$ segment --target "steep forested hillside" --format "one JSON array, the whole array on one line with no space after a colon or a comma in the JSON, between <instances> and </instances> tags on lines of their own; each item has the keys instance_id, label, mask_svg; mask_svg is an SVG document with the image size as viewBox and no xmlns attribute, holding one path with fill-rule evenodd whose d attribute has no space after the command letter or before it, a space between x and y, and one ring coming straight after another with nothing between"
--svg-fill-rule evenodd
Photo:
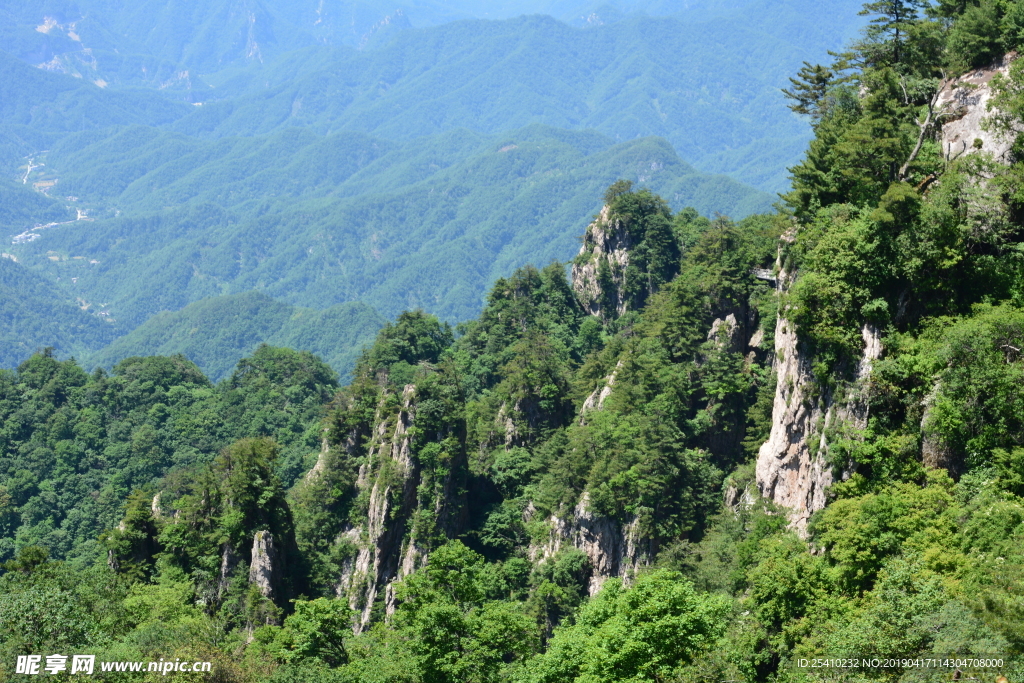
<instances>
[{"instance_id":1,"label":"steep forested hillside","mask_svg":"<svg viewBox=\"0 0 1024 683\"><path fill-rule=\"evenodd\" d=\"M535 259L543 262L572 255L602 187L621 176L644 181L677 204L695 203L704 211L723 210L740 216L769 206L768 198L726 178L696 174L663 140L649 139L617 144L593 132L576 133L537 126L488 137L463 130L400 144L351 133L323 137L293 129L267 138L234 138L209 143L139 128L75 136L55 146L45 158L48 169L58 175L62 192L74 192L91 211L98 220L46 232L18 250L21 260L55 279L77 278L71 290L76 297L106 303L112 318L130 330L161 310L175 310L202 298L258 289L292 304L316 308L360 299L390 317L416 306L455 321L475 316L489 281Z\"/></svg>"},{"instance_id":2,"label":"steep forested hillside","mask_svg":"<svg viewBox=\"0 0 1024 683\"><path fill-rule=\"evenodd\" d=\"M0 179L0 229L13 234L5 235L9 239L29 228L39 224L67 221L75 218L75 212L65 204L33 190L25 183L18 183Z\"/></svg>"},{"instance_id":3,"label":"steep forested hillside","mask_svg":"<svg viewBox=\"0 0 1024 683\"><path fill-rule=\"evenodd\" d=\"M116 335L113 325L82 308L81 304L68 297L53 284L15 261L6 253L0 256L0 367L14 367L34 353L50 346L60 354L81 356L112 341Z\"/></svg>"},{"instance_id":4,"label":"steep forested hillside","mask_svg":"<svg viewBox=\"0 0 1024 683\"><path fill-rule=\"evenodd\" d=\"M312 354L265 346L240 362L231 377L215 386L184 356L129 358L118 363L110 374L100 370L88 375L74 360L58 361L49 351L34 355L14 372L0 371L0 431L3 441L2 483L3 553L9 558L17 547L44 546L52 556L70 559L81 569L106 560L106 551L99 539L101 532L116 528L129 494L150 489L156 481L190 483L200 468L213 462L219 450L238 439L256 439L258 444L271 444L276 459L273 477L289 484L310 467L320 446L319 420L338 385L336 375ZM2 627L6 644L11 645L10 611L4 611Z\"/></svg>"},{"instance_id":5,"label":"steep forested hillside","mask_svg":"<svg viewBox=\"0 0 1024 683\"><path fill-rule=\"evenodd\" d=\"M138 356L183 354L198 366L201 371L215 382L227 378L240 360L263 343L311 352L321 358L343 378L347 378L363 348L372 344L377 332L387 321L367 305L356 302L335 305L322 310L298 308L276 301L260 291L199 300L178 311L159 313L132 331L99 351L86 356L83 363L86 367L97 366L109 368L126 358Z\"/></svg>"},{"instance_id":6,"label":"steep forested hillside","mask_svg":"<svg viewBox=\"0 0 1024 683\"><path fill-rule=\"evenodd\" d=\"M43 352L0 378L0 510L6 557L0 584L3 663L30 652L89 651L102 660L209 659L222 681L432 683L801 682L835 678L862 681L1018 680L1024 665L1024 236L1020 131L1024 129L1024 2L885 0L864 6L873 23L829 65L806 65L787 88L794 111L811 119L815 136L777 212L734 221L681 208L624 178L608 187L571 265L523 266L496 280L478 317L452 327L424 310L406 310L380 330L345 387L312 355L264 346L215 387L181 357L132 358L92 376ZM41 618L59 613L61 629Z\"/></svg>"}]
</instances>

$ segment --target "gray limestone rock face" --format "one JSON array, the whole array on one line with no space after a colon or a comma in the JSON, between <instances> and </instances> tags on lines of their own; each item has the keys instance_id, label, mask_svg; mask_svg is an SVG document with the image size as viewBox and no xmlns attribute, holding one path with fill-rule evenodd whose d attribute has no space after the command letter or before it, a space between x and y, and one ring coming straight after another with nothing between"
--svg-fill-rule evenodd
<instances>
[{"instance_id":1,"label":"gray limestone rock face","mask_svg":"<svg viewBox=\"0 0 1024 683\"><path fill-rule=\"evenodd\" d=\"M222 548L222 555L219 579L217 589L217 600L221 598L228 588L231 573L238 564L240 559L231 544L226 542Z\"/></svg>"},{"instance_id":2,"label":"gray limestone rock face","mask_svg":"<svg viewBox=\"0 0 1024 683\"><path fill-rule=\"evenodd\" d=\"M866 427L868 416L866 390L873 363L883 352L880 332L868 323L861 329L864 346L853 382L837 390L813 391L812 359L801 345L791 324L781 315L777 323L775 367L778 379L770 437L760 448L757 463L757 484L763 496L789 509L793 526L803 533L810 515L826 506L825 490L833 483L833 464L828 461L829 435L844 431L854 434ZM944 83L936 98L934 109L941 126L940 140L945 158L954 159L966 154L986 153L999 163L1008 163L1014 136L988 129L984 122L992 113L989 108L994 92L991 81L999 74L1006 75L1017 54L1011 53L988 67L974 70ZM922 422L922 461L926 466L944 468L955 473L958 458L930 426L929 398L925 402L925 413ZM976 199L968 205L969 214L979 223L992 219L991 211ZM780 272L780 287L793 279Z\"/></svg>"},{"instance_id":3,"label":"gray limestone rock face","mask_svg":"<svg viewBox=\"0 0 1024 683\"><path fill-rule=\"evenodd\" d=\"M579 255L573 264L571 273L573 289L578 299L590 314L596 316L615 317L626 312L626 303L623 294L625 272L629 262L629 251L633 245L620 221L611 219L609 206L604 206L597 218L587 228ZM601 262L607 263L615 291L608 293L602 292L600 281ZM615 307L615 316L608 316L609 312L601 310L601 302L604 294L609 294L608 298Z\"/></svg>"},{"instance_id":4,"label":"gray limestone rock face","mask_svg":"<svg viewBox=\"0 0 1024 683\"><path fill-rule=\"evenodd\" d=\"M789 509L791 526L804 535L810 515L826 506L826 489L834 482L833 464L828 459L830 434L863 430L867 425L866 387L874 361L882 355L881 333L872 325L865 324L861 332L865 346L852 383L837 390L814 391L815 381L812 371L812 358L800 344L796 330L785 318L780 316L775 331L776 345L775 368L778 380L773 407L771 434L759 450L756 468L756 479L761 495L779 505Z\"/></svg>"},{"instance_id":5,"label":"gray limestone rock face","mask_svg":"<svg viewBox=\"0 0 1024 683\"><path fill-rule=\"evenodd\" d=\"M415 505L416 468L411 455L411 438L408 432L413 420L415 387L409 384L403 390L400 409L394 417L378 413L368 459L370 466L376 473L371 485L369 473L360 472L360 483L370 486L370 492L366 528L358 530L354 535L360 539L358 552L351 574L342 577L338 587L340 593L348 593L352 608L360 612L358 628L364 627L369 623L371 610L379 592L398 577L405 519Z\"/></svg>"},{"instance_id":6,"label":"gray limestone rock face","mask_svg":"<svg viewBox=\"0 0 1024 683\"><path fill-rule=\"evenodd\" d=\"M590 560L592 571L588 588L590 596L595 595L607 579L620 576L628 583L638 569L649 564L653 558L655 550L640 536L637 522L634 518L624 525L615 520L595 514L589 510L589 494L585 493L568 518L553 516L549 520L550 531L548 539L542 544L531 545L529 555L533 563L538 563L556 555L562 547L572 547L583 551Z\"/></svg>"},{"instance_id":7,"label":"gray limestone rock face","mask_svg":"<svg viewBox=\"0 0 1024 683\"><path fill-rule=\"evenodd\" d=\"M843 431L854 436L867 425L868 413L866 391L873 363L883 352L880 332L868 323L861 329L864 346L853 382L834 390L813 391L815 383L811 368L813 359L802 346L792 325L781 315L777 323L775 368L778 380L769 439L760 447L756 469L757 484L763 496L789 509L792 525L803 534L810 515L826 506L826 490L833 482L833 464L828 459L830 435ZM946 159L954 159L965 154L988 153L996 162L1007 163L1014 136L988 129L984 122L992 115L989 108L994 92L991 81L999 74L1006 75L1017 54L1011 53L988 67L974 70L944 83L935 101L934 110L941 126L940 141ZM926 399L922 431L922 460L925 465L956 471L957 457L939 437L929 423L929 399ZM976 200L968 206L969 213L979 222L991 219L990 212ZM783 288L794 279L781 272L777 280Z\"/></svg>"},{"instance_id":8,"label":"gray limestone rock face","mask_svg":"<svg viewBox=\"0 0 1024 683\"><path fill-rule=\"evenodd\" d=\"M744 347L743 343L742 330L734 313L729 313L724 319L720 318L714 320L707 336L708 341L716 341L725 346L728 350L739 351Z\"/></svg>"},{"instance_id":9,"label":"gray limestone rock face","mask_svg":"<svg viewBox=\"0 0 1024 683\"><path fill-rule=\"evenodd\" d=\"M330 452L330 445L326 435L326 429L324 434L321 438L321 448L316 462L313 468L310 469L303 478L306 483L312 482L321 476L326 467L326 462Z\"/></svg>"},{"instance_id":10,"label":"gray limestone rock face","mask_svg":"<svg viewBox=\"0 0 1024 683\"><path fill-rule=\"evenodd\" d=\"M1017 55L1010 53L988 67L973 70L959 77L950 80L943 85L935 106L936 112L941 115L941 133L942 151L947 160L966 154L980 152L988 152L1000 163L1009 163L1008 155L1014 141L1014 136L1003 134L993 130L986 130L982 123L990 116L989 104L994 93L990 83L997 74L1005 76Z\"/></svg>"},{"instance_id":11,"label":"gray limestone rock face","mask_svg":"<svg viewBox=\"0 0 1024 683\"><path fill-rule=\"evenodd\" d=\"M762 496L790 510L792 524L802 531L810 515L825 506L825 490L832 482L832 471L821 459L811 452L810 443L817 426L823 418L823 411L819 401L807 396L807 388L813 380L810 359L800 352L796 332L786 320L780 317L776 327L776 369L778 380L773 406L771 434L759 450L756 469L757 483Z\"/></svg>"},{"instance_id":12,"label":"gray limestone rock face","mask_svg":"<svg viewBox=\"0 0 1024 683\"><path fill-rule=\"evenodd\" d=\"M594 410L601 410L605 402L612 393L617 377L618 373L622 366L623 361L619 360L611 375L605 378L603 385L595 388L585 401L580 411L580 416L579 420L581 425L586 423L586 414Z\"/></svg>"},{"instance_id":13,"label":"gray limestone rock face","mask_svg":"<svg viewBox=\"0 0 1024 683\"><path fill-rule=\"evenodd\" d=\"M369 490L368 509L365 524L343 531L340 538L357 549L351 559L345 563L335 588L337 597L348 599L351 608L359 614L354 627L357 633L369 625L374 602L382 597L387 615L393 614L396 605L393 584L422 566L427 560L427 549L413 531L411 519L428 504L431 518L436 520L437 529L451 539L465 526L464 481L459 479L460 468L464 463L454 462L429 501L420 500L418 490L423 480L423 468L412 451L413 439L410 430L415 422L416 393L414 384L403 389L397 413L386 414L385 406L389 404L389 395L383 394L374 422L366 463L361 466L356 484L360 490Z\"/></svg>"},{"instance_id":14,"label":"gray limestone rock face","mask_svg":"<svg viewBox=\"0 0 1024 683\"><path fill-rule=\"evenodd\" d=\"M249 582L256 585L264 598L271 599L275 598L276 568L278 564L278 555L271 532L262 530L254 534L249 575Z\"/></svg>"}]
</instances>

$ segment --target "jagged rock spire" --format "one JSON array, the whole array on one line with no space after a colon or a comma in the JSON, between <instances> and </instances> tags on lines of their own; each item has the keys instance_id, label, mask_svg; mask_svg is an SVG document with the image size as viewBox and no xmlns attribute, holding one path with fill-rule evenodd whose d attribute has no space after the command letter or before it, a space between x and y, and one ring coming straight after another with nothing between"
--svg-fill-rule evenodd
<instances>
[{"instance_id":1,"label":"jagged rock spire","mask_svg":"<svg viewBox=\"0 0 1024 683\"><path fill-rule=\"evenodd\" d=\"M608 319L612 319L622 315L627 307L624 294L625 272L629 262L629 251L634 245L621 220L613 217L610 206L605 205L586 231L581 249L572 266L572 284L577 297L586 310L592 315Z\"/></svg>"}]
</instances>

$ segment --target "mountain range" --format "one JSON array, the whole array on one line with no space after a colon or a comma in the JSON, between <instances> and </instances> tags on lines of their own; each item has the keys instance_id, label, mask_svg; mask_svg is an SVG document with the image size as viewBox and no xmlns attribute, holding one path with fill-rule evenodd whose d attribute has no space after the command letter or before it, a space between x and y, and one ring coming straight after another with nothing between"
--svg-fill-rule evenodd
<instances>
[{"instance_id":1,"label":"mountain range","mask_svg":"<svg viewBox=\"0 0 1024 683\"><path fill-rule=\"evenodd\" d=\"M654 189L674 206L739 218L768 208L809 134L806 123L788 111L778 89L801 62L838 46L860 21L849 2L781 4L761 2L623 3L598 7L573 3L412 3L383 15L361 3L221 2L200 7L109 2L53 3L42 9L0 2L0 115L0 165L5 175L0 221L18 264L48 281L62 302L101 317L114 336L125 335L157 314L215 297L262 292L284 305L321 309L358 300L388 317L417 306L456 322L477 314L489 284L522 264L569 260L604 187L620 177ZM83 358L117 359L95 347L69 346L52 335L24 340L25 348L50 345ZM170 352L171 347L134 342L116 348ZM845 17L839 25L823 30L825 14ZM219 377L224 368L200 364L203 370Z\"/></svg>"}]
</instances>

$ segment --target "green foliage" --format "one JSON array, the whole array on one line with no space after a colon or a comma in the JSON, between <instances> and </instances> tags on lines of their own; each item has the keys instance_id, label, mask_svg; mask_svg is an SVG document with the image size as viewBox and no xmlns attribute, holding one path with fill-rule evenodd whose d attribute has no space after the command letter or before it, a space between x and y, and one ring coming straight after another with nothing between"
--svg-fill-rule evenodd
<instances>
[{"instance_id":1,"label":"green foliage","mask_svg":"<svg viewBox=\"0 0 1024 683\"><path fill-rule=\"evenodd\" d=\"M399 636L408 639L408 655L415 668L410 672L417 680L435 682L458 680L487 682L499 680L502 667L525 658L536 647L535 624L513 603L500 600L486 601L482 558L456 540L436 549L431 555L426 567L401 583L397 592L400 605L395 615L395 628ZM392 654L385 648L363 651L358 638L352 647L353 655L362 659L353 661L349 667L361 672L371 667L383 668Z\"/></svg>"},{"instance_id":2,"label":"green foliage","mask_svg":"<svg viewBox=\"0 0 1024 683\"><path fill-rule=\"evenodd\" d=\"M42 544L55 557L86 561L110 550L112 561L128 574L139 577L148 575L156 552L150 508L157 507L151 485L169 473L210 463L221 448L244 437L274 437L281 445L280 469L290 484L305 466L304 457L319 449L318 425L322 408L338 387L330 369L309 354L264 347L242 364L232 380L215 389L192 363L180 357L129 358L117 364L111 377L100 371L88 376L72 361L59 361L48 354L35 355L13 372L0 372L0 481L5 493L3 559L10 558L16 548ZM125 529L109 532L106 549L95 541L102 530L116 528L123 518Z\"/></svg>"},{"instance_id":3,"label":"green foliage","mask_svg":"<svg viewBox=\"0 0 1024 683\"><path fill-rule=\"evenodd\" d=\"M1007 53L1016 49L1021 45L1021 29L1024 10L1019 3L1008 0L986 0L979 2L951 2L947 0L941 0L933 10L937 15L956 19L949 33L947 48L951 65L959 69L987 66Z\"/></svg>"},{"instance_id":4,"label":"green foliage","mask_svg":"<svg viewBox=\"0 0 1024 683\"><path fill-rule=\"evenodd\" d=\"M664 569L639 577L634 585L625 590L617 580L610 580L598 595L581 610L576 623L556 631L547 652L534 660L526 670L521 680L534 682L551 681L653 681L662 680L702 651L713 646L724 631L724 621L731 609L730 601L722 596L699 594L678 574Z\"/></svg>"},{"instance_id":5,"label":"green foliage","mask_svg":"<svg viewBox=\"0 0 1024 683\"><path fill-rule=\"evenodd\" d=\"M449 325L440 323L436 317L428 315L420 311L402 313L394 323L388 323L379 333L375 342L365 359L369 372L386 371L393 383L400 386L411 383L416 368L420 363L436 364L443 353L453 342L453 335Z\"/></svg>"},{"instance_id":6,"label":"green foliage","mask_svg":"<svg viewBox=\"0 0 1024 683\"><path fill-rule=\"evenodd\" d=\"M362 348L372 343L374 333L385 322L375 311L360 303L338 304L321 311L293 307L274 300L258 291L199 300L178 311L158 313L138 327L105 347L85 356L85 365L108 367L129 356L184 354L215 382L227 378L242 358L253 353L260 344L286 347L313 353L324 359L341 376L349 375Z\"/></svg>"},{"instance_id":7,"label":"green foliage","mask_svg":"<svg viewBox=\"0 0 1024 683\"><path fill-rule=\"evenodd\" d=\"M966 456L970 464L979 464L988 459L990 451L995 448L1020 447L1024 433L1024 425L1020 420L1024 397L1024 360L1015 349L1024 348L1024 311L1007 306L979 309L973 317L943 330L936 365L945 369L941 372L931 420L933 425L951 447Z\"/></svg>"},{"instance_id":8,"label":"green foliage","mask_svg":"<svg viewBox=\"0 0 1024 683\"><path fill-rule=\"evenodd\" d=\"M0 257L0 368L13 369L34 353L47 348L61 355L87 355L89 351L107 344L116 334L114 326L81 309L53 283L8 258Z\"/></svg>"},{"instance_id":9,"label":"green foliage","mask_svg":"<svg viewBox=\"0 0 1024 683\"><path fill-rule=\"evenodd\" d=\"M919 19L918 10L926 8L927 4L924 0L878 0L864 4L861 14L873 16L864 35L865 39L863 44L869 65L875 66L883 64L890 65L900 65L907 57L906 43Z\"/></svg>"},{"instance_id":10,"label":"green foliage","mask_svg":"<svg viewBox=\"0 0 1024 683\"><path fill-rule=\"evenodd\" d=\"M677 272L680 255L676 237L671 228L671 213L667 204L648 190L633 192L625 189L614 192L614 184L606 194L606 200L610 195L614 198L609 204L609 219L621 225L627 240L631 244L629 262L622 276L622 298L629 310L640 310L651 296L671 280Z\"/></svg>"},{"instance_id":11,"label":"green foliage","mask_svg":"<svg viewBox=\"0 0 1024 683\"><path fill-rule=\"evenodd\" d=\"M280 648L285 661L319 660L332 668L346 663L348 659L343 640L343 633L349 629L348 607L336 601L320 598L312 601L296 601L294 605L295 611L285 620L283 628L275 635L275 646Z\"/></svg>"},{"instance_id":12,"label":"green foliage","mask_svg":"<svg viewBox=\"0 0 1024 683\"><path fill-rule=\"evenodd\" d=\"M951 494L952 482L943 471L934 472L928 486L922 488L913 484L898 485L885 492L837 501L822 514L815 527L816 537L827 550L827 557L840 568L837 578L848 592L871 589L878 571L889 556L916 549L910 540L915 538L950 543L942 536L953 536L956 522L944 514L953 502Z\"/></svg>"},{"instance_id":13,"label":"green foliage","mask_svg":"<svg viewBox=\"0 0 1024 683\"><path fill-rule=\"evenodd\" d=\"M157 563L161 576L179 580L188 577L208 612L224 621L228 628L253 628L257 625L278 623L283 608L305 588L307 571L296 544L293 518L280 483L273 471L277 454L276 444L268 439L242 439L225 448L212 464L197 473L196 480L182 483L169 491L174 497L165 504L174 514L160 525L158 541L164 550ZM259 538L266 549L263 561L270 569L264 573L264 584L257 587L250 577ZM301 624L304 617L313 618L305 612L297 627L287 632L304 647L315 647L305 642Z\"/></svg>"},{"instance_id":14,"label":"green foliage","mask_svg":"<svg viewBox=\"0 0 1024 683\"><path fill-rule=\"evenodd\" d=\"M129 498L125 507L125 513L119 528L102 533L99 539L108 550L108 564L117 572L137 581L144 581L150 577L156 556L160 549L156 541L159 531L156 520L153 515L151 498L140 491L136 491Z\"/></svg>"},{"instance_id":15,"label":"green foliage","mask_svg":"<svg viewBox=\"0 0 1024 683\"><path fill-rule=\"evenodd\" d=\"M830 70L819 64L813 65L804 61L804 65L798 73L796 78L789 78L793 89L781 91L787 98L794 100L794 104L790 104L789 108L796 113L810 116L814 121L818 121L824 114L823 108L830 89L833 85L834 75Z\"/></svg>"},{"instance_id":16,"label":"green foliage","mask_svg":"<svg viewBox=\"0 0 1024 683\"><path fill-rule=\"evenodd\" d=\"M5 180L0 180L0 226L13 231L18 234L35 225L73 220L75 216L71 210L45 195L33 191L23 183L18 184Z\"/></svg>"}]
</instances>

